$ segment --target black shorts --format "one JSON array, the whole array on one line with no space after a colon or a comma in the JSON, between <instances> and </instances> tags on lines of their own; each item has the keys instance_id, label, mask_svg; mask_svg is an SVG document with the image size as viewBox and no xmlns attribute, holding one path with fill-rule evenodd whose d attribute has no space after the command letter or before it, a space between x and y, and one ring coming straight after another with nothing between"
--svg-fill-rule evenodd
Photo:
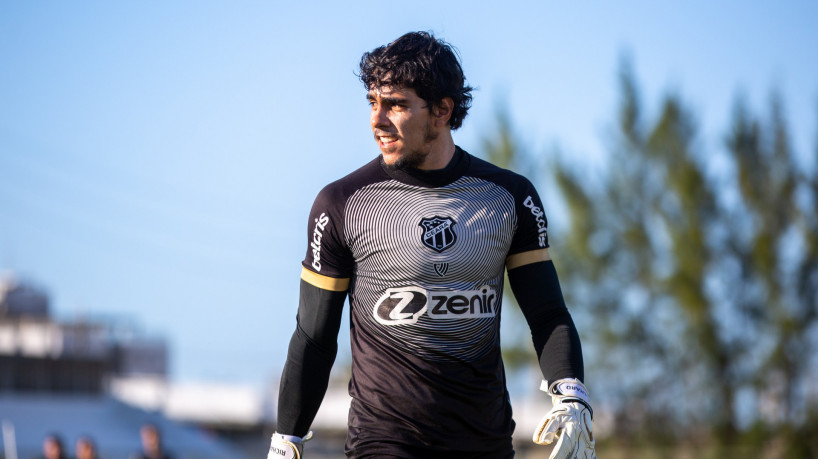
<instances>
[{"instance_id":1,"label":"black shorts","mask_svg":"<svg viewBox=\"0 0 818 459\"><path fill-rule=\"evenodd\" d=\"M346 452L347 458L362 459L513 459L515 454L510 438L506 444L501 444L495 449L488 451L464 451L442 450L430 450L425 448L396 443L387 442L376 445L372 444L363 445L355 450Z\"/></svg>"}]
</instances>

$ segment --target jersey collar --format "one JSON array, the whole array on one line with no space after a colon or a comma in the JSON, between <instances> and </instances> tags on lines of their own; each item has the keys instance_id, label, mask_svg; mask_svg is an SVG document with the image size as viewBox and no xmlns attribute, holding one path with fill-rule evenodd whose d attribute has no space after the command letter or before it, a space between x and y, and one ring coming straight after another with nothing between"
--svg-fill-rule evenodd
<instances>
[{"instance_id":1,"label":"jersey collar","mask_svg":"<svg viewBox=\"0 0 818 459\"><path fill-rule=\"evenodd\" d=\"M469 165L469 154L456 145L455 153L447 166L442 169L432 170L423 170L412 168L407 168L394 170L386 167L381 156L380 160L380 164L385 173L395 180L411 185L430 188L442 187L448 185L461 177Z\"/></svg>"}]
</instances>

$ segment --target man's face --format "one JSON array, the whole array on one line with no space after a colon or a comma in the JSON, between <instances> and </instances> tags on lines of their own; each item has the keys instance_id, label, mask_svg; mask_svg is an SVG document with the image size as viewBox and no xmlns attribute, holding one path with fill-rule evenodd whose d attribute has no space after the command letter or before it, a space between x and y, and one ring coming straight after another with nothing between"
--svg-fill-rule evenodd
<instances>
[{"instance_id":1,"label":"man's face","mask_svg":"<svg viewBox=\"0 0 818 459\"><path fill-rule=\"evenodd\" d=\"M47 438L44 442L43 447L43 454L46 459L56 459L60 458L61 450L60 446L57 441L51 438Z\"/></svg>"},{"instance_id":2,"label":"man's face","mask_svg":"<svg viewBox=\"0 0 818 459\"><path fill-rule=\"evenodd\" d=\"M81 440L76 443L76 455L77 459L93 459L94 455L93 454L93 448L91 444L86 441Z\"/></svg>"},{"instance_id":3,"label":"man's face","mask_svg":"<svg viewBox=\"0 0 818 459\"><path fill-rule=\"evenodd\" d=\"M422 168L431 151L432 143L438 136L433 121L428 104L418 96L414 89L381 87L369 90L367 97L371 106L370 121L375 139L382 153L384 161L388 166L396 168L407 167Z\"/></svg>"},{"instance_id":4,"label":"man's face","mask_svg":"<svg viewBox=\"0 0 818 459\"><path fill-rule=\"evenodd\" d=\"M159 436L158 432L154 429L150 427L143 427L140 432L144 451L150 453L154 453L159 451Z\"/></svg>"}]
</instances>

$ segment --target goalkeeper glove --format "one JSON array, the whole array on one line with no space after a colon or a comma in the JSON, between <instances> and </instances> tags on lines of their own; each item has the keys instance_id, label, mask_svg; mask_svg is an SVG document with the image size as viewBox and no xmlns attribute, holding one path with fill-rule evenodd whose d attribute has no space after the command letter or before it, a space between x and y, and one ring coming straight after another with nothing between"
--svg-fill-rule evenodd
<instances>
[{"instance_id":1,"label":"goalkeeper glove","mask_svg":"<svg viewBox=\"0 0 818 459\"><path fill-rule=\"evenodd\" d=\"M554 382L550 385L544 380L540 388L551 396L553 406L550 412L541 420L534 433L533 440L537 444L548 445L557 440L549 459L597 459L594 448L595 442L592 431L592 412L587 392L583 384L577 379L561 379Z\"/></svg>"},{"instance_id":2,"label":"goalkeeper glove","mask_svg":"<svg viewBox=\"0 0 818 459\"><path fill-rule=\"evenodd\" d=\"M270 448L268 454L267 459L302 459L303 443L311 439L313 434L311 430L304 438L300 437L275 433L272 435Z\"/></svg>"}]
</instances>

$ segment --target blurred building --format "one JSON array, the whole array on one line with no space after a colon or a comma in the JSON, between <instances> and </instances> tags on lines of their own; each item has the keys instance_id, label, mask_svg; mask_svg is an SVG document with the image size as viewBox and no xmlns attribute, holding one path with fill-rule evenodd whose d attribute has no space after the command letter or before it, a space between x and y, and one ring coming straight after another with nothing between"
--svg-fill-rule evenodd
<instances>
[{"instance_id":1,"label":"blurred building","mask_svg":"<svg viewBox=\"0 0 818 459\"><path fill-rule=\"evenodd\" d=\"M82 435L90 435L98 443L103 459L128 457L140 448L139 428L147 422L160 427L167 447L179 458L228 459L251 457L207 428L193 422L169 417L166 408L172 394L168 380L168 348L164 339L148 336L116 321L78 319L71 321L58 321L51 314L48 294L43 290L7 275L0 277L0 425L2 429L0 457L39 458L43 438L50 433L60 434L71 452L75 439ZM191 404L207 405L208 396L204 394L197 400L189 400ZM184 404L172 404L185 413Z\"/></svg>"},{"instance_id":2,"label":"blurred building","mask_svg":"<svg viewBox=\"0 0 818 459\"><path fill-rule=\"evenodd\" d=\"M50 315L48 295L40 289L18 281L10 276L0 277L0 391L98 394L103 393L113 378L140 376L167 377L168 353L166 343L160 339L141 337L133 333L123 333L114 326L100 322L81 321L58 323Z\"/></svg>"}]
</instances>

